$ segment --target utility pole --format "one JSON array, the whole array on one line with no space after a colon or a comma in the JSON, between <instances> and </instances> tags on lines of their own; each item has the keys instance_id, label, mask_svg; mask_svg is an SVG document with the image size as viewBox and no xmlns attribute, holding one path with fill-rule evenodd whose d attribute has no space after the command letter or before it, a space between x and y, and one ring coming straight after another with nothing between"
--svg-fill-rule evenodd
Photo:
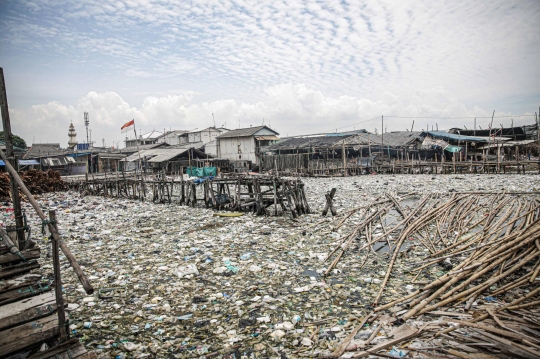
<instances>
[{"instance_id":1,"label":"utility pole","mask_svg":"<svg viewBox=\"0 0 540 359\"><path fill-rule=\"evenodd\" d=\"M6 155L7 159L15 170L18 170L18 164L13 149L13 139L10 122L8 107L7 96L3 68L0 67L0 105L2 116L2 121L6 151ZM26 242L24 232L24 224L19 193L19 188L14 177L10 172L10 184L13 204L19 251L23 249Z\"/></svg>"},{"instance_id":2,"label":"utility pole","mask_svg":"<svg viewBox=\"0 0 540 359\"><path fill-rule=\"evenodd\" d=\"M88 112L84 112L84 123L86 127L87 143L88 145L89 143L89 127L88 129L89 123L89 117Z\"/></svg>"},{"instance_id":3,"label":"utility pole","mask_svg":"<svg viewBox=\"0 0 540 359\"><path fill-rule=\"evenodd\" d=\"M490 130L489 135L489 139L488 143L489 145L489 141L491 141L491 135L493 122L495 111L494 109L491 122L489 128ZM489 157L490 153L490 146L488 145L488 150L487 148L488 154Z\"/></svg>"},{"instance_id":4,"label":"utility pole","mask_svg":"<svg viewBox=\"0 0 540 359\"><path fill-rule=\"evenodd\" d=\"M384 122L384 118L385 117L381 116L381 152L383 156L380 157L383 157L384 155Z\"/></svg>"}]
</instances>

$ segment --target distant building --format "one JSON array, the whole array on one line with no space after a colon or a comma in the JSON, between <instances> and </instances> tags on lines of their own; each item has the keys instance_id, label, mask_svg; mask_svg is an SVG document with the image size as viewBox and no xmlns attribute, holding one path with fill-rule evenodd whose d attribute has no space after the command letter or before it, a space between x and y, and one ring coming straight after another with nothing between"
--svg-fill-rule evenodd
<instances>
[{"instance_id":1,"label":"distant building","mask_svg":"<svg viewBox=\"0 0 540 359\"><path fill-rule=\"evenodd\" d=\"M161 135L157 137L155 143L166 143L170 145L177 145L182 144L181 139L183 134L187 133L187 131L179 130L170 130L172 131L167 131L165 132Z\"/></svg>"},{"instance_id":2,"label":"distant building","mask_svg":"<svg viewBox=\"0 0 540 359\"><path fill-rule=\"evenodd\" d=\"M145 145L152 144L156 143L157 139L162 135L162 133L158 131L152 131L143 135L140 135L138 139L127 139L126 137L125 143L126 147L131 147L139 145Z\"/></svg>"},{"instance_id":3,"label":"distant building","mask_svg":"<svg viewBox=\"0 0 540 359\"><path fill-rule=\"evenodd\" d=\"M204 144L208 143L214 140L219 136L230 130L223 128L208 127L203 129L197 129L187 132L180 136L180 144L194 143L201 142Z\"/></svg>"},{"instance_id":4,"label":"distant building","mask_svg":"<svg viewBox=\"0 0 540 359\"><path fill-rule=\"evenodd\" d=\"M33 144L23 157L23 159L31 159L35 158L35 159L44 157L55 156L60 156L65 153L60 149L60 143L41 143L39 144Z\"/></svg>"},{"instance_id":5,"label":"distant building","mask_svg":"<svg viewBox=\"0 0 540 359\"><path fill-rule=\"evenodd\" d=\"M68 147L72 148L76 146L77 144L76 136L77 134L74 127L73 123L71 121L69 128L68 135L69 139L68 143Z\"/></svg>"},{"instance_id":6,"label":"distant building","mask_svg":"<svg viewBox=\"0 0 540 359\"><path fill-rule=\"evenodd\" d=\"M257 126L229 131L217 137L217 154L219 158L227 159L234 163L239 161L244 163L249 162L258 166L260 162L260 148L266 146L279 140L278 133L266 126Z\"/></svg>"}]
</instances>

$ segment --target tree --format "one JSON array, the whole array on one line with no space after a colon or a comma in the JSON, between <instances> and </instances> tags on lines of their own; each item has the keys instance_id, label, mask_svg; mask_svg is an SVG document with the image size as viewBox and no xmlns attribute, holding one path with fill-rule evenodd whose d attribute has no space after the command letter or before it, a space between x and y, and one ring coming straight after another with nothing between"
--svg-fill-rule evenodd
<instances>
[{"instance_id":1,"label":"tree","mask_svg":"<svg viewBox=\"0 0 540 359\"><path fill-rule=\"evenodd\" d=\"M13 140L13 145L14 147L18 147L24 149L28 148L27 147L25 140L18 136L13 134L12 136ZM4 132L2 131L0 131L0 141L4 141Z\"/></svg>"}]
</instances>

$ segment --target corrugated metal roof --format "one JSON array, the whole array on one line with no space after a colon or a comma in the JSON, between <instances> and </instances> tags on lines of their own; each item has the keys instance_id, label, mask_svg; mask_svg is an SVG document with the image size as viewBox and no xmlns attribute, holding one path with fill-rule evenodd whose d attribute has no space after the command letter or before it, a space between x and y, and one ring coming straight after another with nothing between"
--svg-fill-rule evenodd
<instances>
[{"instance_id":1,"label":"corrugated metal roof","mask_svg":"<svg viewBox=\"0 0 540 359\"><path fill-rule=\"evenodd\" d=\"M138 147L141 151L158 147L162 148L170 146L168 144L164 142L160 142L160 143L149 144L145 145L139 145ZM132 153L137 151L137 146L131 146L120 149L121 154L122 153Z\"/></svg>"},{"instance_id":2,"label":"corrugated metal roof","mask_svg":"<svg viewBox=\"0 0 540 359\"><path fill-rule=\"evenodd\" d=\"M471 142L486 142L489 140L488 139L484 137L472 136L468 136L457 134L450 133L443 131L428 131L427 133L431 136L436 138L440 138L448 140L464 141ZM426 134L426 132L423 132L423 134Z\"/></svg>"},{"instance_id":3,"label":"corrugated metal roof","mask_svg":"<svg viewBox=\"0 0 540 359\"><path fill-rule=\"evenodd\" d=\"M155 149L144 150L140 152L140 157L149 161L147 162L161 162L169 159L179 155L187 151L187 149L169 148L159 148ZM125 158L120 161L130 162L134 162L139 160L139 155L137 152ZM162 158L162 160L156 160L156 157Z\"/></svg>"},{"instance_id":4,"label":"corrugated metal roof","mask_svg":"<svg viewBox=\"0 0 540 359\"><path fill-rule=\"evenodd\" d=\"M338 142L340 142L350 136L326 136L322 136L314 137L310 137L290 138L286 140L273 144L264 148L264 151L268 151L289 150L307 148L331 147Z\"/></svg>"},{"instance_id":5,"label":"corrugated metal roof","mask_svg":"<svg viewBox=\"0 0 540 359\"><path fill-rule=\"evenodd\" d=\"M254 135L259 131L263 129L266 129L272 132L276 135L280 135L277 132L271 129L266 126L256 126L252 127L233 130L231 130L217 137L217 138L221 139L222 138L243 137L253 136Z\"/></svg>"},{"instance_id":6,"label":"corrugated metal roof","mask_svg":"<svg viewBox=\"0 0 540 359\"><path fill-rule=\"evenodd\" d=\"M64 153L54 144L40 144L36 145L33 145L26 153L23 157L23 159L27 159L44 157L61 155Z\"/></svg>"},{"instance_id":7,"label":"corrugated metal roof","mask_svg":"<svg viewBox=\"0 0 540 359\"><path fill-rule=\"evenodd\" d=\"M501 147L507 147L520 146L527 145L537 142L534 140L524 140L520 141L508 141L500 143L495 143L485 144L478 147L478 149L494 148Z\"/></svg>"},{"instance_id":8,"label":"corrugated metal roof","mask_svg":"<svg viewBox=\"0 0 540 359\"><path fill-rule=\"evenodd\" d=\"M375 146L381 145L395 147L408 146L412 144L416 141L422 141L421 132L400 132L384 133L384 137L375 134L362 132L348 135L334 135L330 136L326 135L319 136L301 137L290 138L264 148L267 151L286 150L308 148L308 147L315 148L340 147L344 144L347 146L366 146L370 145Z\"/></svg>"},{"instance_id":9,"label":"corrugated metal roof","mask_svg":"<svg viewBox=\"0 0 540 359\"><path fill-rule=\"evenodd\" d=\"M255 139L260 140L279 140L279 137L275 136L270 136L266 135L268 136L256 136Z\"/></svg>"},{"instance_id":10,"label":"corrugated metal roof","mask_svg":"<svg viewBox=\"0 0 540 359\"><path fill-rule=\"evenodd\" d=\"M149 162L158 163L162 162L167 161L186 152L188 150L186 149L176 149L174 150L170 150L166 151L169 153L164 153L156 156L149 160L147 161Z\"/></svg>"},{"instance_id":11,"label":"corrugated metal roof","mask_svg":"<svg viewBox=\"0 0 540 359\"><path fill-rule=\"evenodd\" d=\"M19 165L38 165L41 164L37 161L33 159L31 160L18 160Z\"/></svg>"}]
</instances>

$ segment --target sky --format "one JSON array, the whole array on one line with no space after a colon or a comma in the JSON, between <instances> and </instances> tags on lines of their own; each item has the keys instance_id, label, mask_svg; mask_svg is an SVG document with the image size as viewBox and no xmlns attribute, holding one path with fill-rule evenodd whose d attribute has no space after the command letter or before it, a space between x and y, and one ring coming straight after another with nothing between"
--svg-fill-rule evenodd
<instances>
[{"instance_id":1,"label":"sky","mask_svg":"<svg viewBox=\"0 0 540 359\"><path fill-rule=\"evenodd\" d=\"M534 123L540 104L540 2L536 0L444 1L315 1L293 0L252 1L50 0L0 0L0 65L4 70L12 130L29 144L51 142L67 145L69 123L73 121L79 142L86 142L83 113L88 111L93 141L100 145L124 147L120 126L134 118L138 133L154 130L191 130L216 125L232 129L266 124L283 136L361 129L382 131L382 115L386 132L410 129L414 120L414 129L464 127L473 128L475 116L478 126L486 129L495 110L494 127Z\"/></svg>"}]
</instances>

